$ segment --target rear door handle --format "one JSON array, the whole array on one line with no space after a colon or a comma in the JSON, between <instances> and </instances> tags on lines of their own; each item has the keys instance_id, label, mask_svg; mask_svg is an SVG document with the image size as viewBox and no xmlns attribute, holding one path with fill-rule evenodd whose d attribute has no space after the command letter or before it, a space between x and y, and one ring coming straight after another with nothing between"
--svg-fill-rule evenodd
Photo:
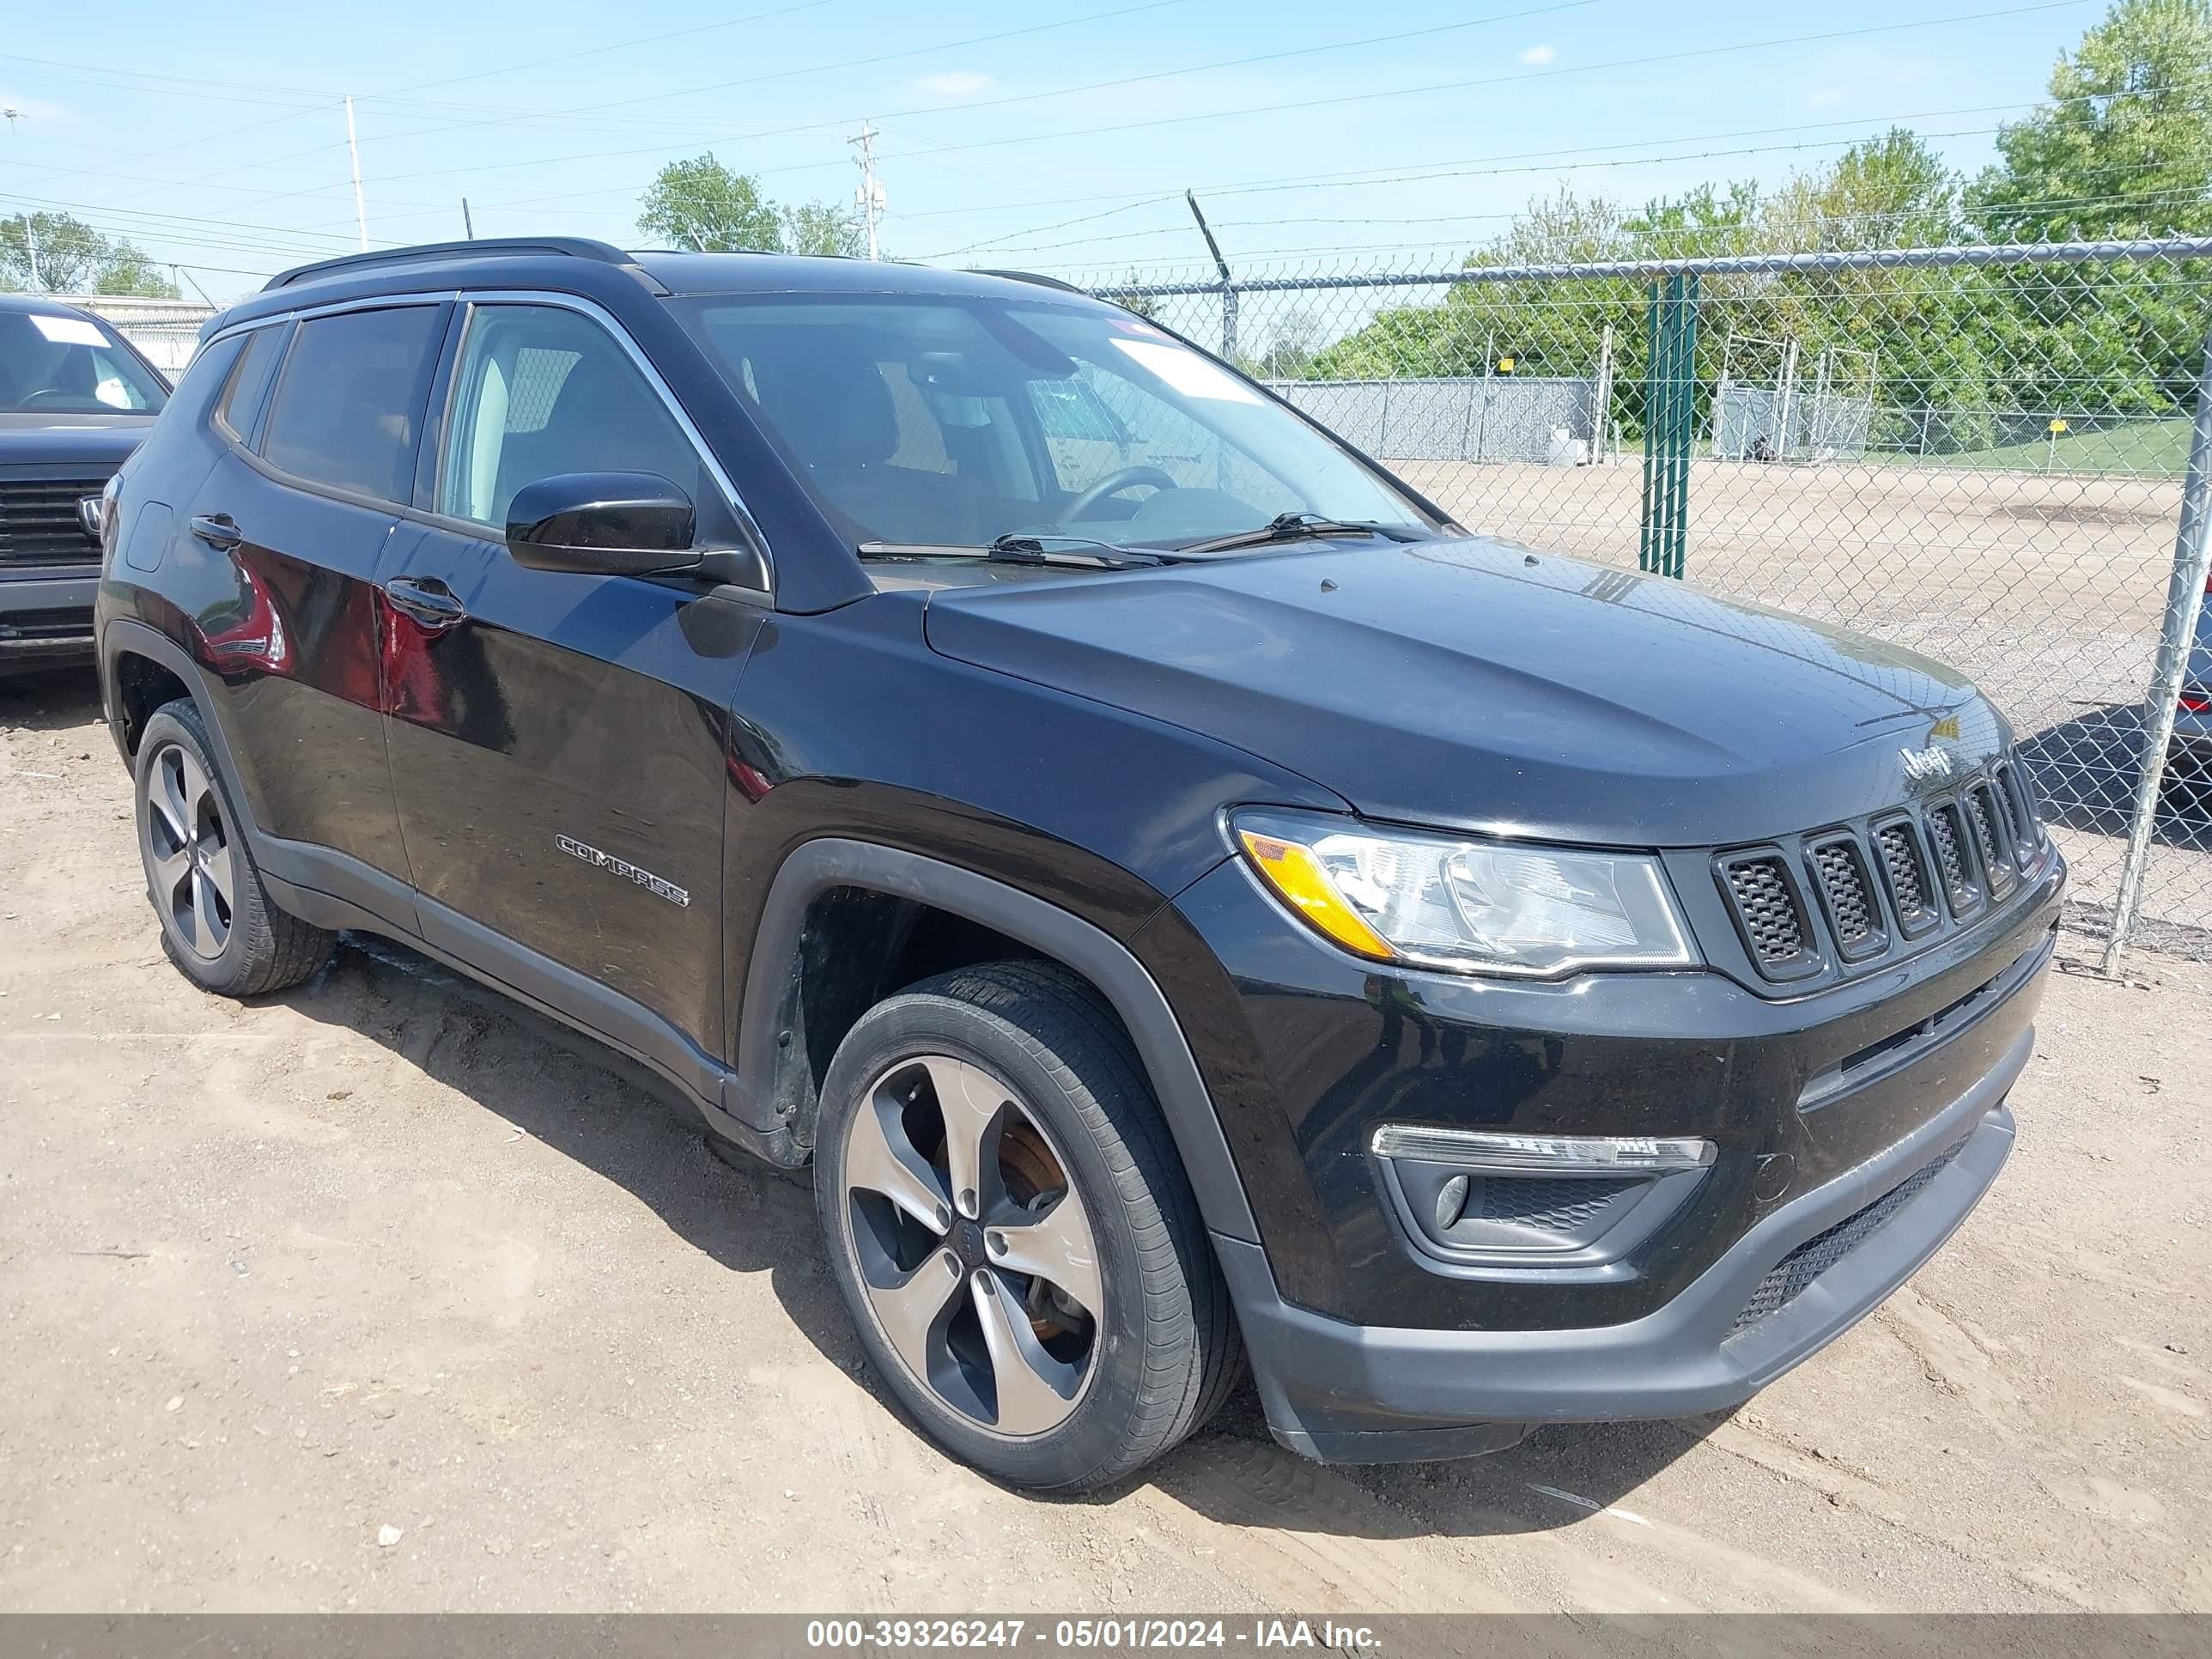
<instances>
[{"instance_id":1,"label":"rear door handle","mask_svg":"<svg viewBox=\"0 0 2212 1659\"><path fill-rule=\"evenodd\" d=\"M218 550L230 550L241 544L244 538L230 515L222 513L192 516L189 521L189 528L194 536Z\"/></svg>"},{"instance_id":2,"label":"rear door handle","mask_svg":"<svg viewBox=\"0 0 2212 1659\"><path fill-rule=\"evenodd\" d=\"M399 576L385 582L382 589L391 605L425 627L440 628L450 626L466 617L466 608L445 583L438 578Z\"/></svg>"}]
</instances>

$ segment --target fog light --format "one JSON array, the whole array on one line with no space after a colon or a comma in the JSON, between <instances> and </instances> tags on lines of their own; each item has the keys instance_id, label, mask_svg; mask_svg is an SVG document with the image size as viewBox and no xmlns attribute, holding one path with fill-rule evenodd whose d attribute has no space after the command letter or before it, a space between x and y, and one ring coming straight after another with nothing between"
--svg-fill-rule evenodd
<instances>
[{"instance_id":1,"label":"fog light","mask_svg":"<svg viewBox=\"0 0 2212 1659\"><path fill-rule=\"evenodd\" d=\"M1460 1130L1419 1126L1384 1125L1374 1131L1370 1148L1380 1157L1455 1164L1473 1170L1550 1173L1666 1172L1704 1168L1713 1163L1717 1151L1712 1142L1698 1138L1548 1136Z\"/></svg>"}]
</instances>

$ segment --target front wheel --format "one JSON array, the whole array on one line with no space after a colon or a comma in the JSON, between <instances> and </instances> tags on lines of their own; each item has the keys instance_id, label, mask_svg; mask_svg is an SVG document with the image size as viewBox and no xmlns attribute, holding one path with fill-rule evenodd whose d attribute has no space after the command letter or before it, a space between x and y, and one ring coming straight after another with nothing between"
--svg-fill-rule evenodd
<instances>
[{"instance_id":1,"label":"front wheel","mask_svg":"<svg viewBox=\"0 0 2212 1659\"><path fill-rule=\"evenodd\" d=\"M1078 1492L1108 1484L1167 1451L1212 1413L1237 1377L1242 1351L1224 1285L1172 1144L1125 1033L1095 991L1051 964L1006 962L961 969L921 983L871 1009L841 1044L824 1082L815 1159L817 1207L836 1277L870 1358L899 1402L927 1433L955 1455L1006 1483L1040 1492Z\"/></svg>"}]
</instances>

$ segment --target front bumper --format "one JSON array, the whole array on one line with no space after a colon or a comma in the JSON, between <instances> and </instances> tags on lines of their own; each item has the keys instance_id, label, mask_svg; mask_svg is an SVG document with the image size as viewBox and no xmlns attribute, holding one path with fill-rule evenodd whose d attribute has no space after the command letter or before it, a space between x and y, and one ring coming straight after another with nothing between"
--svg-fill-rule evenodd
<instances>
[{"instance_id":1,"label":"front bumper","mask_svg":"<svg viewBox=\"0 0 2212 1659\"><path fill-rule=\"evenodd\" d=\"M2014 1143L2014 1121L2002 1099L2032 1051L2033 1030L2022 1032L1999 1066L1884 1155L1787 1205L1754 1226L1687 1289L1645 1317L1617 1326L1535 1331L1452 1331L1352 1325L1282 1302L1260 1247L1215 1237L1275 1436L1291 1449L1328 1462L1390 1462L1473 1455L1510 1445L1532 1424L1684 1416L1737 1405L1841 1334L1902 1285L1954 1231L1994 1182ZM1840 1255L1763 1317L1744 1318L1770 1279L1792 1256L1818 1267L1813 1251L1832 1230L1856 1232Z\"/></svg>"},{"instance_id":2,"label":"front bumper","mask_svg":"<svg viewBox=\"0 0 2212 1659\"><path fill-rule=\"evenodd\" d=\"M97 567L80 571L73 568L0 574L0 673L84 664L94 660L94 604L100 581Z\"/></svg>"},{"instance_id":3,"label":"front bumper","mask_svg":"<svg viewBox=\"0 0 2212 1659\"><path fill-rule=\"evenodd\" d=\"M1510 1443L1533 1423L1675 1416L1737 1404L1863 1317L1939 1247L1993 1182L2013 1138L2004 1098L2033 1049L2033 1018L2052 956L2064 867L2054 853L1998 910L1907 959L1808 995L1757 994L1718 972L1591 975L1553 985L1397 972L1354 962L1288 925L1234 863L1195 884L1139 939L1176 1002L1238 1165L1261 1242L1215 1237L1275 1435L1291 1448L1334 1462L1467 1455ZM1394 1121L1533 1135L1700 1136L1718 1152L1703 1175L1680 1176L1648 1231L1622 1224L1598 1246L1523 1255L1453 1255L1409 1216L1396 1176L1370 1148L1376 1127Z\"/></svg>"}]
</instances>

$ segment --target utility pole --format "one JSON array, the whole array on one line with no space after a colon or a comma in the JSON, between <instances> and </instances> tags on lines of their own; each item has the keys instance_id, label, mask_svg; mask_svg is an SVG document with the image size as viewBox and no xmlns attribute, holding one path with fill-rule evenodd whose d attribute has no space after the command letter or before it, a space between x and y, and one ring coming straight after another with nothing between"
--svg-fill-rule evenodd
<instances>
[{"instance_id":1,"label":"utility pole","mask_svg":"<svg viewBox=\"0 0 2212 1659\"><path fill-rule=\"evenodd\" d=\"M33 214L27 210L22 215L29 272L34 289L44 289L46 285L39 270L37 243Z\"/></svg>"},{"instance_id":2,"label":"utility pole","mask_svg":"<svg viewBox=\"0 0 2212 1659\"><path fill-rule=\"evenodd\" d=\"M460 199L464 216L465 234L468 240L474 240L472 218L468 200L465 196Z\"/></svg>"},{"instance_id":3,"label":"utility pole","mask_svg":"<svg viewBox=\"0 0 2212 1659\"><path fill-rule=\"evenodd\" d=\"M872 150L872 140L878 134L871 123L865 123L861 131L848 142L856 149L862 177L855 198L865 222L868 259L874 262L879 258L878 220L885 202L885 191L876 174Z\"/></svg>"},{"instance_id":4,"label":"utility pole","mask_svg":"<svg viewBox=\"0 0 2212 1659\"><path fill-rule=\"evenodd\" d=\"M366 252L368 247L360 164L355 120L353 99L349 94L344 100L347 134L360 249Z\"/></svg>"},{"instance_id":5,"label":"utility pole","mask_svg":"<svg viewBox=\"0 0 2212 1659\"><path fill-rule=\"evenodd\" d=\"M1186 190L1186 200L1217 265L1221 282L1222 302L1221 356L1233 362L1237 355L1238 319L1238 299L1227 264L1192 191Z\"/></svg>"}]
</instances>

